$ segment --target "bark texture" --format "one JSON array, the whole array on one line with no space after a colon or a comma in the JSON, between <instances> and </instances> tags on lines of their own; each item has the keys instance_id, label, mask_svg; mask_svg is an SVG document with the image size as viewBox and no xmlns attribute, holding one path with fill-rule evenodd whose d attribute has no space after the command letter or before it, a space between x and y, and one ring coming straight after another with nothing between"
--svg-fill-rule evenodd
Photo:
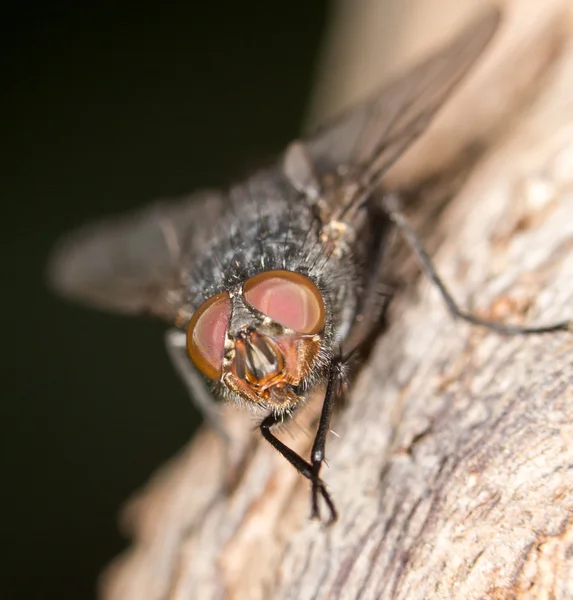
<instances>
[{"instance_id":1,"label":"bark texture","mask_svg":"<svg viewBox=\"0 0 573 600\"><path fill-rule=\"evenodd\" d=\"M236 433L232 484L219 438L204 428L183 453L161 470L125 511L124 522L134 539L132 548L112 564L102 578L102 595L106 600L211 599L446 599L573 598L573 333L509 339L450 320L436 291L424 280L400 293L392 306L389 329L378 341L368 362L354 382L348 405L337 414L327 448L328 464L322 472L340 512L340 521L329 529L309 520L309 485L253 431L253 420L229 410L229 425ZM462 148L476 141L489 146L439 221L431 224L430 245L440 245L433 259L458 301L485 315L533 324L573 317L573 31L570 0L505 2L506 22L491 51L428 134L395 170L396 181L417 181L452 163ZM313 440L304 424L282 436L304 453Z\"/></svg>"}]
</instances>

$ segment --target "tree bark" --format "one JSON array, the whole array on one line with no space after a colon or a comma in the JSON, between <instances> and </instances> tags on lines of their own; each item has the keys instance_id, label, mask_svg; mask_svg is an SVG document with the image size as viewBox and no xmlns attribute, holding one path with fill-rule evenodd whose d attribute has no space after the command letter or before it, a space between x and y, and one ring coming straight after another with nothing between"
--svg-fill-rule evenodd
<instances>
[{"instance_id":1,"label":"tree bark","mask_svg":"<svg viewBox=\"0 0 573 600\"><path fill-rule=\"evenodd\" d=\"M388 327L352 385L348 404L337 413L327 448L328 466L322 473L340 512L340 521L330 529L309 520L309 485L260 438L249 417L229 409L229 427L235 432L231 486L222 444L214 432L204 428L181 455L173 459L128 506L123 519L135 539L132 548L110 566L102 580L102 595L106 600L209 599L390 599L573 598L573 334L567 333L527 337L503 337L450 319L436 290L422 279L394 299ZM461 150L478 141L485 150L462 187L432 228L428 243L439 248L433 260L458 301L482 314L521 323L539 324L573 317L573 43L567 39L573 33L571 0L505 2L505 24L490 51L426 136L395 169L395 182L419 182L454 163ZM313 438L306 423L282 435L299 450L307 453ZM437 22L429 22L427 35L438 32ZM346 43L359 45L361 36L356 34ZM395 28L404 41L408 30ZM311 410L301 418L311 423ZM416 219L424 223L424 207Z\"/></svg>"}]
</instances>

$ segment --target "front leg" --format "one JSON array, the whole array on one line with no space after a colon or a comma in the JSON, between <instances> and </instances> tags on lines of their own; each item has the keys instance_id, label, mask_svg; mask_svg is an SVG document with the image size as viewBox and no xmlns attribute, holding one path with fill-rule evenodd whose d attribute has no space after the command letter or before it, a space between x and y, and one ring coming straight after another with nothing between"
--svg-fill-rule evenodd
<instances>
[{"instance_id":1,"label":"front leg","mask_svg":"<svg viewBox=\"0 0 573 600\"><path fill-rule=\"evenodd\" d=\"M191 399L207 421L217 432L228 447L230 443L230 438L224 426L217 403L207 388L203 379L197 371L187 353L186 338L186 333L176 329L171 329L166 332L165 340L167 352L175 369L185 385Z\"/></svg>"},{"instance_id":2,"label":"front leg","mask_svg":"<svg viewBox=\"0 0 573 600\"><path fill-rule=\"evenodd\" d=\"M321 481L319 477L321 467L325 459L325 451L326 439L330 429L330 424L334 405L341 392L341 387L344 377L344 373L343 358L337 357L332 360L330 367L328 381L322 408L318 427L311 452L312 478L312 507L311 518L320 518L318 502L318 493L322 491L317 483ZM334 522L337 517L335 507L329 505L331 512L331 518L330 522Z\"/></svg>"},{"instance_id":3,"label":"front leg","mask_svg":"<svg viewBox=\"0 0 573 600\"><path fill-rule=\"evenodd\" d=\"M274 426L281 422L283 418L273 413L269 414L261 423L259 427L263 436L297 471L312 483L312 501L311 518L320 518L318 499L319 493L324 500L330 512L330 517L326 524L331 525L337 520L338 516L335 506L320 476L320 470L325 458L325 447L327 434L330 430L330 423L335 402L340 393L340 386L343 379L343 360L337 356L331 363L326 391L321 412L319 424L311 452L311 462L309 463L275 436L271 430Z\"/></svg>"},{"instance_id":4,"label":"front leg","mask_svg":"<svg viewBox=\"0 0 573 600\"><path fill-rule=\"evenodd\" d=\"M314 475L314 467L305 460L298 454L277 438L271 431L274 426L282 422L282 418L271 412L260 424L259 427L263 438L272 445L297 471L312 483L313 497L313 506L311 518L319 518L317 499L315 502L315 497L320 492L330 511L330 517L326 525L333 524L337 519L337 511L323 481L316 475Z\"/></svg>"}]
</instances>

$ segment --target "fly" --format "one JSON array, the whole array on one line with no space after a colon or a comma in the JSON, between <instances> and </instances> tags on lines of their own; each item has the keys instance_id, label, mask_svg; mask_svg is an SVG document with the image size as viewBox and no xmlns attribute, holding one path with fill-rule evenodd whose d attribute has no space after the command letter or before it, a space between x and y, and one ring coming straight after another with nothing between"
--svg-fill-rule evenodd
<instances>
[{"instance_id":1,"label":"fly","mask_svg":"<svg viewBox=\"0 0 573 600\"><path fill-rule=\"evenodd\" d=\"M160 202L134 214L85 228L65 239L52 258L50 273L53 286L63 295L103 309L132 314L151 314L172 324L166 336L166 348L189 393L210 422L217 425L216 398L251 408L263 417L259 425L262 436L311 483L311 517L320 519L321 497L328 509L328 524L337 520L336 507L320 475L333 408L345 378L345 365L356 352L360 352L381 319L383 309L381 271L390 230L397 227L420 262L423 272L434 282L453 316L504 334L533 334L571 329L569 321L529 329L488 321L460 309L442 282L417 237L400 210L395 190L385 189L384 175L400 156L425 131L435 114L483 51L499 26L500 15L493 9L481 15L447 45L312 136L292 143L275 164L225 191L200 192L176 202ZM294 417L314 388L326 387L320 418L309 460L302 458L273 434L274 426Z\"/></svg>"}]
</instances>

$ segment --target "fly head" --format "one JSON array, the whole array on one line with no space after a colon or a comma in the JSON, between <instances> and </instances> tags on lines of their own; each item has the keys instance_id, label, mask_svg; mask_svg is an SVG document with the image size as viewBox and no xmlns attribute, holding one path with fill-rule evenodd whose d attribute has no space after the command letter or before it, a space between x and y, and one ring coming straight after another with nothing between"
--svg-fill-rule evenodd
<instances>
[{"instance_id":1,"label":"fly head","mask_svg":"<svg viewBox=\"0 0 573 600\"><path fill-rule=\"evenodd\" d=\"M327 354L326 315L324 299L320 291L310 278L294 271L282 270L270 270L258 274L235 286L206 300L194 313L187 327L187 348L191 360L204 375L238 400L258 408L270 409L277 413L289 412L301 402L304 393L322 372Z\"/></svg>"}]
</instances>

